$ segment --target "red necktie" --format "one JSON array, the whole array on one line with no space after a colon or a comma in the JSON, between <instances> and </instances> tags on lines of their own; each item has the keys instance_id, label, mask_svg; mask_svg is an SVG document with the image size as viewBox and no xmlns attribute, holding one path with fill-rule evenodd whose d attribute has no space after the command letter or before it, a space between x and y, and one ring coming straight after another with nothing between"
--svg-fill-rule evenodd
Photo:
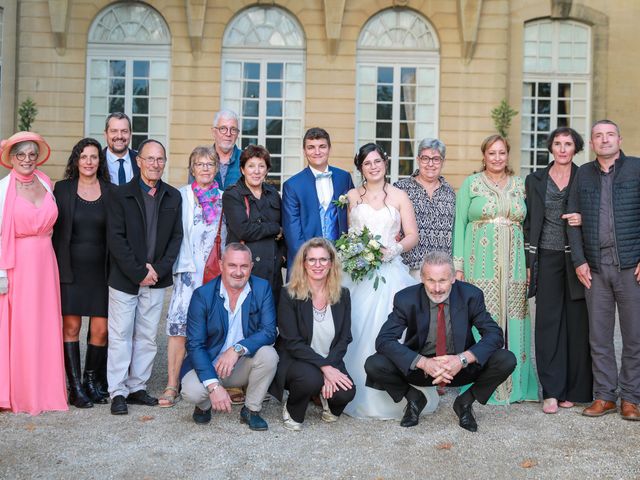
<instances>
[{"instance_id":1,"label":"red necktie","mask_svg":"<svg viewBox=\"0 0 640 480\"><path fill-rule=\"evenodd\" d=\"M446 329L445 320L444 303L438 304L437 325L436 352L436 356L442 356L447 354L446 339ZM443 381L438 384L441 388L446 385Z\"/></svg>"},{"instance_id":2,"label":"red necktie","mask_svg":"<svg viewBox=\"0 0 640 480\"><path fill-rule=\"evenodd\" d=\"M442 356L447 354L446 339L446 329L445 320L444 303L438 304L437 327L436 350L436 356Z\"/></svg>"}]
</instances>

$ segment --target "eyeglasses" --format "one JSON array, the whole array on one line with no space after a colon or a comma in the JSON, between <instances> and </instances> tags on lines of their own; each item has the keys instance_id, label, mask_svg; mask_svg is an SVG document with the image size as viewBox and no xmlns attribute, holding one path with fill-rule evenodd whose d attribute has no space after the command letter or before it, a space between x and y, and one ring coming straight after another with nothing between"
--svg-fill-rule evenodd
<instances>
[{"instance_id":1,"label":"eyeglasses","mask_svg":"<svg viewBox=\"0 0 640 480\"><path fill-rule=\"evenodd\" d=\"M418 157L419 162L427 166L430 162L434 165L438 165L442 163L443 159L442 157L438 156L431 157L424 155Z\"/></svg>"},{"instance_id":2,"label":"eyeglasses","mask_svg":"<svg viewBox=\"0 0 640 480\"><path fill-rule=\"evenodd\" d=\"M226 135L229 133L232 135L236 135L238 134L240 130L239 129L235 127L230 127L223 126L219 127L212 127L214 128L220 132L221 134Z\"/></svg>"},{"instance_id":3,"label":"eyeglasses","mask_svg":"<svg viewBox=\"0 0 640 480\"><path fill-rule=\"evenodd\" d=\"M375 166L377 167L384 163L384 160L381 158L377 158L372 161L373 162L369 161L363 162L362 167L363 168L372 168L370 167Z\"/></svg>"},{"instance_id":4,"label":"eyeglasses","mask_svg":"<svg viewBox=\"0 0 640 480\"><path fill-rule=\"evenodd\" d=\"M215 168L215 164L213 163L194 163L194 166L199 169L206 170L214 169Z\"/></svg>"},{"instance_id":5,"label":"eyeglasses","mask_svg":"<svg viewBox=\"0 0 640 480\"><path fill-rule=\"evenodd\" d=\"M140 158L148 165L152 165L157 163L160 167L166 163L167 159L163 157L153 158L155 157L146 157L146 158L139 155L138 154L138 158Z\"/></svg>"},{"instance_id":6,"label":"eyeglasses","mask_svg":"<svg viewBox=\"0 0 640 480\"><path fill-rule=\"evenodd\" d=\"M28 153L22 152L20 152L15 154L15 156L19 161L23 161L27 158L27 156L30 161L34 161L38 159L38 154L33 152L26 154Z\"/></svg>"},{"instance_id":7,"label":"eyeglasses","mask_svg":"<svg viewBox=\"0 0 640 480\"><path fill-rule=\"evenodd\" d=\"M321 266L326 266L330 263L330 258L328 257L322 257L318 258L306 258L305 261L308 265L313 266L314 266L318 264Z\"/></svg>"}]
</instances>

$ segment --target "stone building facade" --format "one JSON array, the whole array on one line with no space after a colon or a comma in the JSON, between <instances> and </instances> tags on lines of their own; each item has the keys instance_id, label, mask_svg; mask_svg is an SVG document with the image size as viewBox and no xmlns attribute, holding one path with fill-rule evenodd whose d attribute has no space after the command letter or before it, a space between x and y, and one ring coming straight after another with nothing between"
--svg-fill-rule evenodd
<instances>
[{"instance_id":1,"label":"stone building facade","mask_svg":"<svg viewBox=\"0 0 640 480\"><path fill-rule=\"evenodd\" d=\"M358 145L372 140L381 143L392 158L390 174L393 181L413 171L416 143L425 136L437 136L448 145L445 175L456 186L480 165L479 143L496 129L489 113L505 98L518 113L509 130L512 166L524 175L550 161L543 145L549 131L560 125L570 125L585 135L591 122L604 116L620 123L626 152L640 153L640 126L636 120L637 95L633 92L640 70L635 49L634 20L640 18L640 2L629 0L277 0L270 1L172 0L123 1L90 0L0 0L0 133L4 139L17 129L17 107L29 96L36 102L39 112L33 128L51 142L53 158L44 168L54 178L60 178L72 145L85 135L103 140L104 119L110 111L123 110L133 117L134 144L149 136L162 140L169 147L168 181L177 185L185 181L188 155L194 146L212 143L210 129L214 111L228 107L241 114L240 144L261 143L273 153L274 163L270 178L277 185L303 167L301 138L306 128L320 125L332 133L332 163L353 171L352 159ZM589 151L577 160L587 161Z\"/></svg>"}]
</instances>

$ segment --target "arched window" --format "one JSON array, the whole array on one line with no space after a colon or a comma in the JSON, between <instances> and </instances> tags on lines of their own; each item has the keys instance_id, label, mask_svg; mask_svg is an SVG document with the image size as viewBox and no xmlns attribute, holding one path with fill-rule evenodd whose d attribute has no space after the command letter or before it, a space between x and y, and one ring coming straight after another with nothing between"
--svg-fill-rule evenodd
<instances>
[{"instance_id":1,"label":"arched window","mask_svg":"<svg viewBox=\"0 0 640 480\"><path fill-rule=\"evenodd\" d=\"M280 7L255 6L241 11L227 26L223 39L223 55L221 105L238 113L240 118L240 143L243 148L249 144L260 144L265 146L271 154L272 166L268 180L279 188L284 180L301 169L302 131L304 108L304 53L305 43L303 31L295 18Z\"/></svg>"},{"instance_id":2,"label":"arched window","mask_svg":"<svg viewBox=\"0 0 640 480\"><path fill-rule=\"evenodd\" d=\"M87 55L87 88L85 122L85 133L101 140L104 129L104 122L109 113L122 111L132 118L132 148L136 148L139 143L147 138L155 138L167 146L168 130L170 56L171 37L167 24L157 11L145 4L138 2L124 2L111 5L100 12L93 22L89 32Z\"/></svg>"},{"instance_id":3,"label":"arched window","mask_svg":"<svg viewBox=\"0 0 640 480\"><path fill-rule=\"evenodd\" d=\"M424 137L436 137L438 132L439 47L435 30L423 16L409 9L389 9L378 13L365 24L358 39L357 62L357 117L356 140L357 146L373 141L381 145L391 158L390 171L391 182L409 176L415 168L416 145Z\"/></svg>"},{"instance_id":4,"label":"arched window","mask_svg":"<svg viewBox=\"0 0 640 480\"><path fill-rule=\"evenodd\" d=\"M521 114L522 121L521 154L521 174L525 175L537 169L546 167L552 159L546 147L546 143L549 133L556 128L562 126L572 127L584 137L589 134L590 112L591 69L591 32L589 26L573 21L559 21L547 19L526 23L524 30L523 92ZM580 164L588 159L588 149L575 158Z\"/></svg>"}]
</instances>

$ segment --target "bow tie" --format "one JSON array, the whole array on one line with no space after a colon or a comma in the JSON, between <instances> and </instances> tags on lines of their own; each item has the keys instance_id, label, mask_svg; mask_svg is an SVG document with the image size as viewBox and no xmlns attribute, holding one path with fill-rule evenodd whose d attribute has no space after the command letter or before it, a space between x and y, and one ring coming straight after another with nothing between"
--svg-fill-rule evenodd
<instances>
[{"instance_id":1,"label":"bow tie","mask_svg":"<svg viewBox=\"0 0 640 480\"><path fill-rule=\"evenodd\" d=\"M315 175L316 180L324 178L329 178L329 180L332 176L332 172L330 171L327 172L316 174Z\"/></svg>"}]
</instances>

